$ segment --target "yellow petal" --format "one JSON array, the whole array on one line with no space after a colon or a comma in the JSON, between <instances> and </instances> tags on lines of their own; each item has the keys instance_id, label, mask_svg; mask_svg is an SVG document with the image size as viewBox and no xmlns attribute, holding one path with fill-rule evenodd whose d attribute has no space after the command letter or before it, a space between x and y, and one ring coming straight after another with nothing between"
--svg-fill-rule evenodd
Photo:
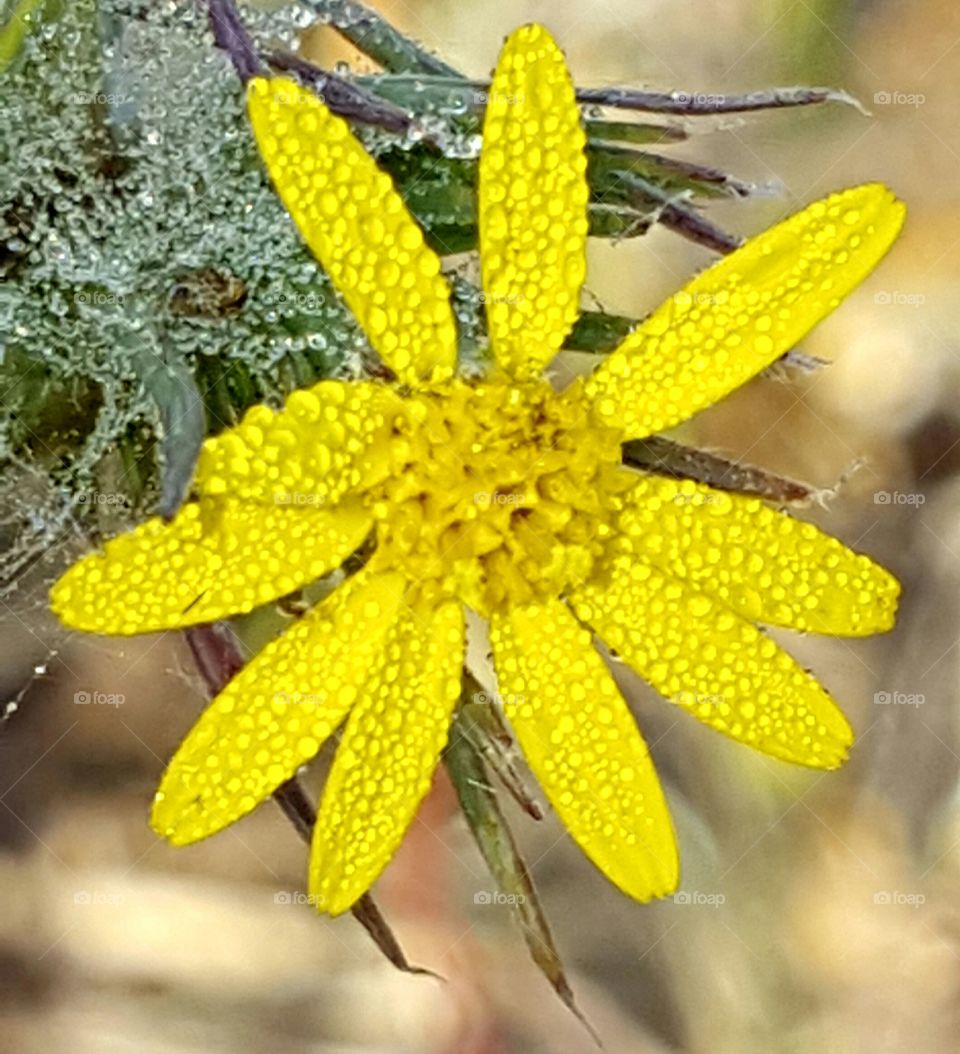
<instances>
[{"instance_id":1,"label":"yellow petal","mask_svg":"<svg viewBox=\"0 0 960 1054\"><path fill-rule=\"evenodd\" d=\"M672 824L649 751L604 662L592 647L591 638L559 600L495 616L491 624L491 639L498 682L506 714L530 766L567 829L598 868L625 893L641 901L668 894L677 886L678 861Z\"/></svg>"},{"instance_id":2,"label":"yellow petal","mask_svg":"<svg viewBox=\"0 0 960 1054\"><path fill-rule=\"evenodd\" d=\"M588 196L584 134L570 76L561 52L543 25L527 25L513 32L504 47L489 91L479 169L479 235L483 285L490 336L497 360L511 374L539 373L559 349L579 312L579 294L585 276Z\"/></svg>"},{"instance_id":3,"label":"yellow petal","mask_svg":"<svg viewBox=\"0 0 960 1054\"><path fill-rule=\"evenodd\" d=\"M383 647L383 654L349 719L324 789L313 841L310 870L310 890L319 909L335 916L349 909L371 886L395 852L430 785L441 752L446 743L452 712L460 695L464 637L463 611L459 602L448 602L434 611L403 610Z\"/></svg>"},{"instance_id":4,"label":"yellow petal","mask_svg":"<svg viewBox=\"0 0 960 1054\"><path fill-rule=\"evenodd\" d=\"M674 426L733 391L790 349L867 277L889 249L902 227L906 209L885 186L870 184L849 189L819 201L748 241L744 246L712 266L654 312L609 357L587 382L586 391L600 420L623 429L627 437L642 437Z\"/></svg>"},{"instance_id":5,"label":"yellow petal","mask_svg":"<svg viewBox=\"0 0 960 1054\"><path fill-rule=\"evenodd\" d=\"M151 820L154 831L178 845L190 844L219 831L253 809L316 754L361 694L377 663L402 597L403 581L399 575L371 575L361 572L263 649L211 703L184 740L166 770L155 799Z\"/></svg>"},{"instance_id":6,"label":"yellow petal","mask_svg":"<svg viewBox=\"0 0 960 1054\"><path fill-rule=\"evenodd\" d=\"M103 634L128 635L186 627L244 613L315 581L340 565L361 543L373 524L369 513L356 502L329 509L253 505L230 498L206 499L185 505L170 523L156 517L105 544L103 551L90 554L73 565L51 589L51 609L70 628Z\"/></svg>"},{"instance_id":7,"label":"yellow petal","mask_svg":"<svg viewBox=\"0 0 960 1054\"><path fill-rule=\"evenodd\" d=\"M389 440L392 424L403 409L403 401L385 385L363 382L326 381L291 393L279 413L262 404L249 409L240 424L206 441L201 450L194 484L203 494L232 496L255 502L297 507L318 506L337 502L350 491L363 491L386 477L391 469Z\"/></svg>"},{"instance_id":8,"label":"yellow petal","mask_svg":"<svg viewBox=\"0 0 960 1054\"><path fill-rule=\"evenodd\" d=\"M899 589L897 579L866 556L853 551L809 523L801 522L755 498L726 493L698 483L653 476L641 478L626 498L626 507L618 519L625 549L718 599L744 618L797 630L844 636L863 636L888 630L893 626Z\"/></svg>"},{"instance_id":9,"label":"yellow petal","mask_svg":"<svg viewBox=\"0 0 960 1054\"><path fill-rule=\"evenodd\" d=\"M836 768L844 759L854 736L843 714L819 684L769 638L717 600L629 555L612 560L607 585L593 584L578 591L570 600L578 617L586 623L639 674L665 698L686 709L705 724L753 748L779 758L818 768Z\"/></svg>"},{"instance_id":10,"label":"yellow petal","mask_svg":"<svg viewBox=\"0 0 960 1054\"><path fill-rule=\"evenodd\" d=\"M381 171L342 118L336 116L310 91L289 78L253 78L248 88L248 111L258 147L278 193L301 234L361 324L371 344L404 383L451 376L456 362L456 332L447 283L440 272L440 264L387 174Z\"/></svg>"}]
</instances>

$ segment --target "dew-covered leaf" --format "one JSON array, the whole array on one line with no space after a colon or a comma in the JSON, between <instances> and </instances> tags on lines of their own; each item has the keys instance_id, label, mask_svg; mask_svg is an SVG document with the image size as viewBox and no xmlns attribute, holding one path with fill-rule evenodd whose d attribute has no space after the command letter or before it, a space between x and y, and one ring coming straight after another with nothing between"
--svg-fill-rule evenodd
<instances>
[{"instance_id":1,"label":"dew-covered leaf","mask_svg":"<svg viewBox=\"0 0 960 1054\"><path fill-rule=\"evenodd\" d=\"M562 1001L576 1016L599 1044L597 1035L577 1004L531 876L509 828L489 779L483 753L478 747L476 726L464 718L462 705L453 723L445 761L469 827L500 891L506 899L520 927L532 959Z\"/></svg>"},{"instance_id":2,"label":"dew-covered leaf","mask_svg":"<svg viewBox=\"0 0 960 1054\"><path fill-rule=\"evenodd\" d=\"M26 37L34 25L40 20L46 0L17 0L11 12L0 27L0 75L10 66L19 53Z\"/></svg>"},{"instance_id":3,"label":"dew-covered leaf","mask_svg":"<svg viewBox=\"0 0 960 1054\"><path fill-rule=\"evenodd\" d=\"M160 499L157 511L161 516L172 517L187 495L200 447L207 430L204 403L192 373L184 361L177 361L157 346L144 345L134 359L144 390L157 409L160 443Z\"/></svg>"},{"instance_id":4,"label":"dew-covered leaf","mask_svg":"<svg viewBox=\"0 0 960 1054\"><path fill-rule=\"evenodd\" d=\"M495 696L483 688L470 672L465 669L463 697L458 714L458 731L470 737L472 744L492 773L522 810L538 821L544 817L543 808L532 792L518 765L519 753L503 718Z\"/></svg>"}]
</instances>

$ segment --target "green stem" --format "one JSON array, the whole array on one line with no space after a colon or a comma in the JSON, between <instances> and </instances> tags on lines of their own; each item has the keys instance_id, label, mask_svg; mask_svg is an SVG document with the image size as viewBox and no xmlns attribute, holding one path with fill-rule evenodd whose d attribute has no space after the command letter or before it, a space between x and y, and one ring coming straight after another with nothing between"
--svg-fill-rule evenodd
<instances>
[{"instance_id":1,"label":"green stem","mask_svg":"<svg viewBox=\"0 0 960 1054\"><path fill-rule=\"evenodd\" d=\"M314 12L322 22L329 24L348 41L373 60L388 69L412 73L420 73L459 78L458 71L400 32L378 13L356 0L300 0L301 5Z\"/></svg>"}]
</instances>

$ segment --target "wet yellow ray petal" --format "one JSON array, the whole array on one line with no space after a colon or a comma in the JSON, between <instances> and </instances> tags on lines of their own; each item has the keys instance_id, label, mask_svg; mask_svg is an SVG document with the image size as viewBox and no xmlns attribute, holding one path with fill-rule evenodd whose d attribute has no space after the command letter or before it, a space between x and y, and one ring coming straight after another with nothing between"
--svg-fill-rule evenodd
<instances>
[{"instance_id":1,"label":"wet yellow ray petal","mask_svg":"<svg viewBox=\"0 0 960 1054\"><path fill-rule=\"evenodd\" d=\"M626 509L619 515L620 546L722 601L744 618L797 630L844 636L863 636L891 629L894 623L899 587L897 579L866 556L853 551L809 523L801 522L755 498L726 493L694 482L651 476L640 479L626 498Z\"/></svg>"},{"instance_id":2,"label":"wet yellow ray petal","mask_svg":"<svg viewBox=\"0 0 960 1054\"><path fill-rule=\"evenodd\" d=\"M291 393L279 412L260 404L249 409L239 424L204 442L198 462L194 486L204 494L238 497L253 502L300 507L334 504L350 491L361 492L386 477L391 469L390 438L392 425L404 404L395 392L380 383L327 381Z\"/></svg>"},{"instance_id":3,"label":"wet yellow ray petal","mask_svg":"<svg viewBox=\"0 0 960 1054\"><path fill-rule=\"evenodd\" d=\"M384 639L395 619L404 588L400 575L360 573L274 640L248 663L210 704L180 746L164 774L154 802L151 823L155 831L177 845L190 844L219 831L256 807L315 754L361 695L368 678L375 677Z\"/></svg>"},{"instance_id":4,"label":"wet yellow ray petal","mask_svg":"<svg viewBox=\"0 0 960 1054\"><path fill-rule=\"evenodd\" d=\"M441 752L447 740L453 709L459 697L464 646L464 618L461 604L451 600L434 611L403 609L384 646L384 658L376 676L371 678L350 717L325 786L313 840L310 869L310 890L319 909L335 916L347 910L369 889L395 852L430 785Z\"/></svg>"},{"instance_id":5,"label":"wet yellow ray petal","mask_svg":"<svg viewBox=\"0 0 960 1054\"><path fill-rule=\"evenodd\" d=\"M447 283L440 272L440 260L425 243L423 234L385 172L381 171L343 119L333 114L313 93L290 78L255 78L248 87L248 111L258 147L279 195L303 237L359 321L374 348L405 384L452 375L456 359L456 332Z\"/></svg>"},{"instance_id":6,"label":"wet yellow ray petal","mask_svg":"<svg viewBox=\"0 0 960 1054\"><path fill-rule=\"evenodd\" d=\"M738 250L713 265L653 312L589 378L585 390L600 420L622 428L627 437L641 437L672 427L732 392L791 348L863 281L885 255L901 229L906 209L885 186L871 184L848 189L819 201L755 237Z\"/></svg>"},{"instance_id":7,"label":"wet yellow ray petal","mask_svg":"<svg viewBox=\"0 0 960 1054\"><path fill-rule=\"evenodd\" d=\"M581 588L570 600L576 614L658 692L711 727L747 745L778 758L818 768L835 768L845 760L853 735L845 717L823 688L774 642L719 601L628 555L611 560L606 586L598 583Z\"/></svg>"},{"instance_id":8,"label":"wet yellow ray petal","mask_svg":"<svg viewBox=\"0 0 960 1054\"><path fill-rule=\"evenodd\" d=\"M579 294L585 276L588 196L584 134L570 76L561 51L543 26L530 24L515 31L504 45L489 92L479 167L479 235L483 285L490 336L498 362L511 374L539 373L559 349L579 312Z\"/></svg>"},{"instance_id":9,"label":"wet yellow ray petal","mask_svg":"<svg viewBox=\"0 0 960 1054\"><path fill-rule=\"evenodd\" d=\"M64 624L75 629L104 634L127 635L181 628L241 614L304 586L337 568L361 543L373 524L369 513L356 502L329 509L252 505L232 498L206 499L185 505L169 524L157 517L107 542L102 551L89 554L70 567L51 590L51 608Z\"/></svg>"},{"instance_id":10,"label":"wet yellow ray petal","mask_svg":"<svg viewBox=\"0 0 960 1054\"><path fill-rule=\"evenodd\" d=\"M506 714L530 766L567 829L598 868L623 891L642 902L671 892L678 882L678 860L672 824L649 751L604 662L592 646L591 638L559 600L496 615L491 624L491 641L498 682Z\"/></svg>"}]
</instances>

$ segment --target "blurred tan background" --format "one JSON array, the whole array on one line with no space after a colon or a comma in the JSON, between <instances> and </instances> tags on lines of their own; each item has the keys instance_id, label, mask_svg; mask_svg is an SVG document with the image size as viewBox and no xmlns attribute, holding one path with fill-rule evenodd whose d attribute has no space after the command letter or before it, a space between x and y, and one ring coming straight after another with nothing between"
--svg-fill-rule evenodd
<instances>
[{"instance_id":1,"label":"blurred tan background","mask_svg":"<svg viewBox=\"0 0 960 1054\"><path fill-rule=\"evenodd\" d=\"M960 121L960 10L948 0L589 0L380 1L379 8L432 48L479 77L489 72L504 34L523 20L542 19L562 42L579 84L620 83L721 93L803 82L847 87L869 106L870 116L839 107L702 122L684 152L781 190L780 196L715 209L714 216L744 235L830 190L865 179L886 180L911 206L907 233L877 275L805 344L806 351L838 363L809 378L763 379L696 421L687 438L825 488L825 502L803 513L895 569L905 586L900 627L886 638L857 642L796 638L788 643L842 701L859 734L851 761L839 774L812 774L754 755L672 711L633 680L624 680L668 787L684 856L682 896L646 908L630 903L604 882L549 819L539 825L513 814L581 1004L613 1054L952 1053L960 1024L960 734L960 483ZM411 957L447 979L403 976L384 963L353 919L323 920L297 900L305 877L305 849L272 803L207 844L175 851L152 836L145 815L163 764L203 703L183 642L172 635L124 643L72 636L35 682L0 736L0 1051L189 1054L201 1051L301 1054L578 1054L597 1048L532 967L505 907L476 899L493 885L441 785L376 892ZM709 260L706 253L660 230L631 244L592 246L590 290L608 309L640 315ZM9 609L0 627L4 692L12 699L47 653L52 627ZM102 700L76 706L77 692ZM325 32L310 47L329 48Z\"/></svg>"}]
</instances>

